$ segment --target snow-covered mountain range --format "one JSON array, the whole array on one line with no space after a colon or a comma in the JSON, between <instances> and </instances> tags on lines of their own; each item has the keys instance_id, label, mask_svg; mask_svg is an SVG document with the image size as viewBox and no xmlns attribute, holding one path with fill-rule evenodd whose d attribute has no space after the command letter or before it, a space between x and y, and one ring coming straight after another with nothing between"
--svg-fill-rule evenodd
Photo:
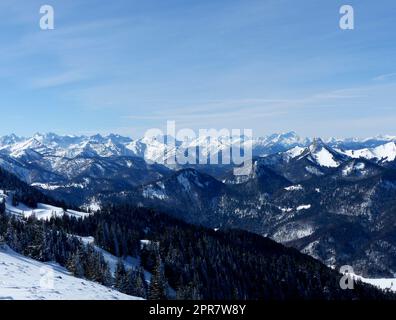
<instances>
[{"instance_id":1,"label":"snow-covered mountain range","mask_svg":"<svg viewBox=\"0 0 396 320\"><path fill-rule=\"evenodd\" d=\"M393 140L372 142L359 149L347 149L338 141L323 141L319 139L302 139L293 133L255 139L254 144L253 171L246 177L233 176L233 165L217 170L191 166L169 167L148 160L147 153L153 159L164 150L167 156L177 153L183 144L175 141L173 150L160 140L150 139L133 140L116 135L84 137L59 136L51 134L22 138L13 135L1 138L0 165L0 202L2 211L8 216L24 218L35 217L39 219L38 226L52 217L64 217L66 221L77 221L68 217L84 218L80 222L97 218L103 213L84 212L84 208L68 210L66 203L72 203L76 206L98 209L105 203L126 204L125 208L148 207L160 210L188 222L205 226L217 231L232 228L244 229L272 239L288 246L294 247L336 269L341 265L351 264L361 280L392 290L396 264L396 240L394 235L396 199L396 172ZM21 251L17 241L11 241L14 251L5 246L0 247L1 270L0 275L0 295L7 299L135 299L93 282L75 277L60 265L38 262L16 253ZM67 244L70 237L80 240L82 248L93 246L93 252L100 252L114 275L118 259L113 248L104 242L101 247L93 238L105 236L94 231L74 237L75 232L67 232L64 238ZM40 288L40 271L51 266L55 282L54 290ZM208 143L212 146L203 152L219 152L233 142L224 137ZM133 253L126 257L125 266L140 267L147 257ZM153 268L142 269L142 279L148 284ZM208 144L207 138L187 142L197 147ZM66 266L74 271L74 260L66 259ZM118 212L114 211L110 217L109 224ZM146 239L146 232L137 239ZM140 240L140 245L150 240ZM375 281L369 278L384 278Z\"/></svg>"},{"instance_id":2,"label":"snow-covered mountain range","mask_svg":"<svg viewBox=\"0 0 396 320\"><path fill-rule=\"evenodd\" d=\"M293 132L282 134L273 134L265 137L255 138L249 141L244 137L233 138L222 136L216 138L202 137L189 141L177 141L170 136L150 138L146 137L137 140L112 134L107 136L96 135L92 136L62 136L51 133L45 134L36 134L28 139L12 135L0 137L0 166L16 175L29 184L45 190L55 190L71 202L70 190L79 190L80 200L92 195L96 192L121 191L168 176L172 170L185 168L185 165L167 165L166 160L182 152L187 148L195 148L199 150L197 164L200 157L218 156L221 162L224 150L228 150L234 144L240 144L242 148L248 143L252 145L252 157L268 157L273 160L273 154L291 158L295 156L309 159L325 168L336 167L346 158L364 158L381 162L393 162L396 158L396 137L389 136L364 139L328 139L325 144L321 139L302 138ZM210 166L198 165L203 171L219 178L230 169L230 165L220 166ZM195 164L188 163L189 168Z\"/></svg>"},{"instance_id":3,"label":"snow-covered mountain range","mask_svg":"<svg viewBox=\"0 0 396 320\"><path fill-rule=\"evenodd\" d=\"M179 148L200 147L203 154L217 153L235 143L239 143L242 137L234 137L220 136L212 138L202 137L187 141L179 141L169 136L145 137L134 140L128 137L112 134L105 136L99 135L85 136L58 135L53 133L43 134L38 133L29 138L19 137L13 134L6 136L0 137L0 153L8 155L15 159L44 157L65 158L71 159L79 157L106 157L123 156L140 157L149 162L159 162L163 153L168 157L176 153ZM331 138L324 141L327 145L336 149L347 150L348 155L357 157L362 156L368 158L386 158L394 160L396 153L395 146L396 136L380 136L372 138L360 139L355 138L339 139ZM276 134L250 139L253 147L253 156L263 156L288 150L295 147L307 147L316 139L302 138L294 132L280 134ZM242 145L250 141L243 137Z\"/></svg>"},{"instance_id":4,"label":"snow-covered mountain range","mask_svg":"<svg viewBox=\"0 0 396 320\"><path fill-rule=\"evenodd\" d=\"M396 252L396 240L393 234L396 191L396 137L386 136L364 139L336 139L302 138L293 132L252 139L254 169L249 176L233 176L233 164L225 166L201 165L166 166L162 164L163 157L172 157L186 146L199 147L202 155L218 154L233 143L239 143L240 138L219 137L213 140L203 137L189 141L176 141L171 137L144 138L135 140L117 135L73 136L61 136L54 134L37 134L29 138L23 138L12 135L0 138L0 167L14 174L21 180L55 198L80 207L97 209L105 202L128 202L135 205L159 208L187 221L213 227L237 227L270 237L279 242L293 246L321 260L330 266L354 262L362 274L369 276L395 276L396 260L389 252ZM347 236L338 230L353 229ZM355 246L354 252L350 252L350 246Z\"/></svg>"}]
</instances>

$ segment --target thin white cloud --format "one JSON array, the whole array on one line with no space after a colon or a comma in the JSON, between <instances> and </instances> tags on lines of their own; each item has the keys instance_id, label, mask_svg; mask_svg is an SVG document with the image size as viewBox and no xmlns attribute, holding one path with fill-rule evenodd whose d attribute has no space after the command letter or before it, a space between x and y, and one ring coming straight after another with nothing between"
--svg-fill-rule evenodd
<instances>
[{"instance_id":1,"label":"thin white cloud","mask_svg":"<svg viewBox=\"0 0 396 320\"><path fill-rule=\"evenodd\" d=\"M394 73L390 73L384 74L377 76L374 78L372 79L375 81L383 81L391 79L396 79L396 72Z\"/></svg>"},{"instance_id":2,"label":"thin white cloud","mask_svg":"<svg viewBox=\"0 0 396 320\"><path fill-rule=\"evenodd\" d=\"M81 72L73 71L68 71L63 73L51 76L36 78L31 80L31 86L35 89L41 89L61 86L78 82L87 78Z\"/></svg>"}]
</instances>

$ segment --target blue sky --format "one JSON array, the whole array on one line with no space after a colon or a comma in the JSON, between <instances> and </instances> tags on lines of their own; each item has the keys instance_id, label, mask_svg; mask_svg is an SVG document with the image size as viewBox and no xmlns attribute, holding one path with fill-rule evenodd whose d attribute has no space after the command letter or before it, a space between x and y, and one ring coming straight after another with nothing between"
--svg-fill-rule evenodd
<instances>
[{"instance_id":1,"label":"blue sky","mask_svg":"<svg viewBox=\"0 0 396 320\"><path fill-rule=\"evenodd\" d=\"M256 135L293 130L304 136L369 136L379 134L396 134L396 2L392 0L371 1L303 0L116 0L109 1L94 0L0 0L0 87L1 135L13 132L20 135L29 135L39 131L69 134L118 133L134 137L141 135L149 128L165 126L167 120L175 120L178 128L251 128ZM339 7L344 4L352 4L355 10L355 31L339 30ZM55 30L45 31L39 29L39 7L48 3L55 8Z\"/></svg>"}]
</instances>

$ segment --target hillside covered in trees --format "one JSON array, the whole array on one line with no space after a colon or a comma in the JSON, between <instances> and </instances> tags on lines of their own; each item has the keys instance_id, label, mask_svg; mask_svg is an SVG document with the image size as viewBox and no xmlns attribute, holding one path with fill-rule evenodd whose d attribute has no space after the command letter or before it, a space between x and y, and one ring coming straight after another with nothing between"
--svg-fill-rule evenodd
<instances>
[{"instance_id":1,"label":"hillside covered in trees","mask_svg":"<svg viewBox=\"0 0 396 320\"><path fill-rule=\"evenodd\" d=\"M262 300L311 299L340 300L347 299L396 299L394 294L382 291L362 283L356 283L354 290L341 290L339 283L341 275L313 258L261 236L240 230L223 230L219 231L189 224L158 211L126 205L110 205L95 214L82 218L65 215L47 220L39 220L32 216L28 218L18 217L6 213L4 201L0 206L0 244L5 244L17 252L42 262L53 261L65 267L77 277L85 278L116 289L130 295L151 299L241 299ZM12 175L0 169L0 190L11 190L18 200L33 207L39 202L58 203L22 182ZM120 261L112 271L102 252L114 255ZM132 268L126 268L124 262L126 257L134 257L139 263ZM87 236L95 238L95 243L87 243L81 240Z\"/></svg>"},{"instance_id":2,"label":"hillside covered in trees","mask_svg":"<svg viewBox=\"0 0 396 320\"><path fill-rule=\"evenodd\" d=\"M65 266L76 276L86 278L117 289L125 293L150 299L245 299L262 300L311 299L388 299L395 298L393 294L383 292L365 284L356 283L354 290L342 290L339 285L341 275L335 271L328 268L317 260L257 235L238 230L216 231L201 227L190 225L160 213L145 209L126 206L117 207L111 206L88 218L82 219L66 216L48 221L38 221L33 218L25 220L0 213L0 236L12 249L25 255L41 261L55 261ZM96 245L121 258L128 256L139 257L142 266L127 271L121 259L113 276L102 254L92 245L83 244L77 237L70 235L93 236L96 240ZM144 277L144 270L151 272L151 282L147 282Z\"/></svg>"}]
</instances>

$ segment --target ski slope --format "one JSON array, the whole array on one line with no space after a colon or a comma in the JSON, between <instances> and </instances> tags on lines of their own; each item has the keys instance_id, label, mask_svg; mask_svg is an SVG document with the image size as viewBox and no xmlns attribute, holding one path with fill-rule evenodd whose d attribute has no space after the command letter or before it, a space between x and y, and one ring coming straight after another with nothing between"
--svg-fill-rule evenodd
<instances>
[{"instance_id":1,"label":"ski slope","mask_svg":"<svg viewBox=\"0 0 396 320\"><path fill-rule=\"evenodd\" d=\"M5 245L0 248L0 300L142 300L140 298L129 296L96 283L87 280L74 277L65 269L56 264L48 264L39 262L18 254Z\"/></svg>"}]
</instances>

